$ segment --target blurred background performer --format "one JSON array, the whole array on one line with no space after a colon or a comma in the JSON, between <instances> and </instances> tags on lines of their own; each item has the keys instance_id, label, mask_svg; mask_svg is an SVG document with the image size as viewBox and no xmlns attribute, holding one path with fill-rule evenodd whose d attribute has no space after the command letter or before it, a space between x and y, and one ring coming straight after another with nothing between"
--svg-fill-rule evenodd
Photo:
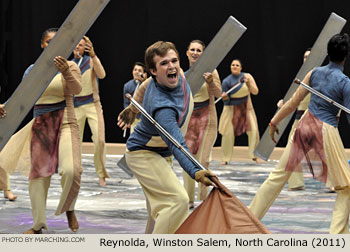
<instances>
[{"instance_id":1,"label":"blurred background performer","mask_svg":"<svg viewBox=\"0 0 350 252\"><path fill-rule=\"evenodd\" d=\"M74 99L75 112L80 132L80 140L83 141L85 122L88 121L88 124L92 133L92 140L94 144L94 163L100 186L106 186L106 178L110 178L105 167L106 154L105 137L105 127L102 106L100 100L98 86L98 79L102 79L105 78L106 74L101 62L95 53L93 45L90 39L85 35L73 51L74 57L73 61L77 63L81 71L82 77L82 90Z\"/></svg>"},{"instance_id":2,"label":"blurred background performer","mask_svg":"<svg viewBox=\"0 0 350 252\"><path fill-rule=\"evenodd\" d=\"M240 59L234 59L231 64L230 68L232 73L224 79L222 83L222 95L224 103L224 107L219 120L219 132L222 136L221 144L222 154L222 165L227 165L231 159L235 140L235 136L239 136L245 132L248 136L248 144L249 148L248 153L250 158L258 163L258 162L262 161L254 155L254 151L259 142L259 134L257 121L250 94L257 95L259 90L252 75L248 73L242 72L242 65ZM235 83L241 87L239 87L228 94L226 93Z\"/></svg>"},{"instance_id":3,"label":"blurred background performer","mask_svg":"<svg viewBox=\"0 0 350 252\"><path fill-rule=\"evenodd\" d=\"M194 95L194 107L185 137L185 140L189 150L194 156L204 167L208 168L210 160L211 152L217 136L217 116L214 98L215 97L219 98L222 94L221 83L217 70L214 70L213 73L204 73L203 76L205 81L199 91ZM192 40L190 43L186 52L189 62L190 67L196 62L203 52L205 48L205 44L199 40ZM184 186L189 196L189 208L194 208L195 188L195 181L187 173L183 171ZM207 187L199 182L197 199L203 200L207 197L208 191Z\"/></svg>"},{"instance_id":4,"label":"blurred background performer","mask_svg":"<svg viewBox=\"0 0 350 252\"><path fill-rule=\"evenodd\" d=\"M136 62L133 67L132 73L133 79L129 80L128 82L124 84L123 93L123 97L124 101L123 104L124 108L128 107L130 103L128 99L127 100L125 96L128 92L131 96L133 96L135 92L143 81L147 79L147 75L146 66L142 63L140 62ZM131 124L130 129L130 134L132 133L135 127L140 121L141 114L137 114L135 121Z\"/></svg>"}]
</instances>

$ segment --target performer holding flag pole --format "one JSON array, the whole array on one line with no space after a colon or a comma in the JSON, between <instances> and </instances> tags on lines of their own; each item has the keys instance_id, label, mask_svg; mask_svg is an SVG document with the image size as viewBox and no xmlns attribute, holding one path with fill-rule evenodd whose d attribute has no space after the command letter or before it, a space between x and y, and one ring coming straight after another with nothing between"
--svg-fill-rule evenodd
<instances>
[{"instance_id":1,"label":"performer holding flag pole","mask_svg":"<svg viewBox=\"0 0 350 252\"><path fill-rule=\"evenodd\" d=\"M309 86L304 83L298 79L295 79L294 82L299 85L303 87L309 91L310 92L318 96L332 104L337 107L350 114L350 109L347 108L340 104L336 102L330 98L326 96Z\"/></svg>"},{"instance_id":2,"label":"performer holding flag pole","mask_svg":"<svg viewBox=\"0 0 350 252\"><path fill-rule=\"evenodd\" d=\"M167 138L142 114L141 121L136 126L126 143L127 149L125 156L127 164L141 185L149 204L148 211L155 222L153 233L174 233L187 217L189 212L188 205L189 198L183 186L172 169L172 155L174 155L181 166L193 179L208 186L215 184L208 178L215 175L211 171L203 170L193 162L179 149L177 145ZM152 75L146 88L143 99L143 107L161 126L187 150L184 138L193 107L193 100L190 87L184 76L179 64L179 54L172 42L159 41L147 48L145 55L145 63ZM123 110L118 117L118 126L124 129L132 123L128 116L129 110Z\"/></svg>"},{"instance_id":3,"label":"performer holding flag pole","mask_svg":"<svg viewBox=\"0 0 350 252\"><path fill-rule=\"evenodd\" d=\"M217 177L210 176L209 179L214 182L213 186L219 189L221 195L213 191L212 190L211 196L213 197L204 203L191 214L175 233L185 234L208 232L207 226L212 228L211 232L230 233L270 233L256 217L252 215L246 206L241 202L223 185L219 181ZM138 102L134 100L130 94L127 94L126 97L141 113L146 119L150 122L169 140L197 166L203 170L207 170L208 169L204 166L183 146L151 116L149 114ZM223 208L221 210L226 208L232 210L226 212L225 217L221 216L215 219L215 224L207 225L209 224L202 222L201 217L205 215L210 220L212 215L215 215L215 211L221 211L217 209ZM217 200L225 201L219 206L215 206L216 210L212 210L211 203Z\"/></svg>"},{"instance_id":4,"label":"performer holding flag pole","mask_svg":"<svg viewBox=\"0 0 350 252\"><path fill-rule=\"evenodd\" d=\"M244 83L246 81L245 78L241 78L243 79L240 79L240 81L233 85L226 93L228 95L233 91L238 88L242 86L238 85L241 83ZM223 99L224 100L228 100L222 97L224 96L222 96L220 97L216 100L215 99L215 104L219 102L219 101Z\"/></svg>"},{"instance_id":5,"label":"performer holding flag pole","mask_svg":"<svg viewBox=\"0 0 350 252\"><path fill-rule=\"evenodd\" d=\"M142 106L134 100L130 94L126 94L126 96L125 96L146 118L148 120L168 139L192 161L195 165L199 167L203 170L209 170L206 168L193 157L191 153L166 131L157 121L152 118ZM212 185L215 186L215 184Z\"/></svg>"},{"instance_id":6,"label":"performer holding flag pole","mask_svg":"<svg viewBox=\"0 0 350 252\"><path fill-rule=\"evenodd\" d=\"M259 134L257 121L252 102L251 95L258 95L259 90L253 77L251 74L242 71L242 62L238 59L233 59L230 66L231 73L222 82L222 95L224 102L224 106L220 117L218 130L222 137L221 141L222 159L221 165L228 165L232 157L233 149L236 137L246 133L248 136L248 156L257 163L261 162L253 153L255 148L259 142ZM237 85L237 90L231 90L229 96L227 93L234 85Z\"/></svg>"},{"instance_id":7,"label":"performer holding flag pole","mask_svg":"<svg viewBox=\"0 0 350 252\"><path fill-rule=\"evenodd\" d=\"M274 142L274 133L278 133L278 123L295 110L300 103L308 93L308 91L312 91L308 109L300 120L292 138L288 143L277 166L262 185L256 194L249 207L256 217L260 219L264 216L285 185L292 172L302 172L302 166L306 164L315 179L325 183L327 187L334 187L337 193L330 229L330 233L334 234L341 233L349 233L350 193L350 169L343 145L337 127L338 123L337 116L339 110L337 105L343 104L342 109L350 107L350 80L343 72L345 61L350 51L350 37L346 34L336 34L328 41L327 50L330 61L328 65L314 68L305 77L301 85L290 99L282 107L270 122L269 134ZM350 117L348 113L347 118L350 124ZM320 96L320 91L324 94Z\"/></svg>"}]
</instances>

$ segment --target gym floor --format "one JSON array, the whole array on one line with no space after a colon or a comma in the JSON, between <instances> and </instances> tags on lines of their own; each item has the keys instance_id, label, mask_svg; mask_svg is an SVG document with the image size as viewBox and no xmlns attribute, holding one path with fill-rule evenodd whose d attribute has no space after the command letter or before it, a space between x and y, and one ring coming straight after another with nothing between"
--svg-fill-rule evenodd
<instances>
[{"instance_id":1,"label":"gym floor","mask_svg":"<svg viewBox=\"0 0 350 252\"><path fill-rule=\"evenodd\" d=\"M107 186L99 187L98 178L94 169L91 143L83 143L83 157L82 162L84 171L82 175L81 187L76 206L76 214L80 225L79 234L139 234L144 233L147 219L147 214L144 194L136 178L128 175L116 165L125 150L125 144L107 144L107 160L106 165L111 178L107 180ZM304 175L306 189L302 191L288 191L287 185L262 220L263 224L273 233L297 234L310 233L328 233L336 194L331 192L321 183L313 179L310 174L306 173ZM267 177L270 171L275 167L284 148L276 148L271 156L271 160L257 164L248 158L247 147L235 147L232 161L226 166L220 166L220 148L216 147L213 151L210 168L219 177L220 181L246 205L248 205L261 185ZM28 189L28 179L17 172L11 176L11 187L13 192L18 195L18 199L12 202L0 197L0 234L12 234L21 233L32 227L32 217ZM54 214L60 194L60 176L56 173L52 178L47 203L47 222L49 229L42 232L50 234L62 234L73 233L68 227L65 215L55 216ZM174 160L174 171L182 182L182 169ZM200 201L195 201L195 207L199 205Z\"/></svg>"}]
</instances>

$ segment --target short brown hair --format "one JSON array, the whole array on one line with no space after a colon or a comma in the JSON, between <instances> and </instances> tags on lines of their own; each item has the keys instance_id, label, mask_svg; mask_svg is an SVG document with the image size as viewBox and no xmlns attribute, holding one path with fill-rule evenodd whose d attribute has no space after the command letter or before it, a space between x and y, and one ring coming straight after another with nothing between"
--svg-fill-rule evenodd
<instances>
[{"instance_id":1,"label":"short brown hair","mask_svg":"<svg viewBox=\"0 0 350 252\"><path fill-rule=\"evenodd\" d=\"M204 42L200 40L196 39L194 40L192 40L189 44L187 48L187 51L189 49L191 44L193 43L197 43L201 45L203 47L203 51L204 50L206 46Z\"/></svg>"},{"instance_id":2,"label":"short brown hair","mask_svg":"<svg viewBox=\"0 0 350 252\"><path fill-rule=\"evenodd\" d=\"M172 42L163 41L160 41L156 42L147 48L145 54L145 59L146 67L149 69L156 69L156 67L154 61L154 56L158 55L158 56L162 57L165 56L169 49L170 50L171 49L175 51L177 55L178 59L179 58L179 54L175 46Z\"/></svg>"}]
</instances>

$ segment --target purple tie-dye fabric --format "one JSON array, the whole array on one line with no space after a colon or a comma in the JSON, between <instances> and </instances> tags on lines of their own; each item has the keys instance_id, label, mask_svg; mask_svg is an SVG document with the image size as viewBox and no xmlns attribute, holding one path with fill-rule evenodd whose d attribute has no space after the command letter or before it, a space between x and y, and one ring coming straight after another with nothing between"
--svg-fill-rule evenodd
<instances>
[{"instance_id":1,"label":"purple tie-dye fabric","mask_svg":"<svg viewBox=\"0 0 350 252\"><path fill-rule=\"evenodd\" d=\"M247 111L247 100L246 102L236 105L234 105L233 117L232 118L232 124L234 128L234 132L235 136L239 136L246 132L250 130L250 124Z\"/></svg>"},{"instance_id":2,"label":"purple tie-dye fabric","mask_svg":"<svg viewBox=\"0 0 350 252\"><path fill-rule=\"evenodd\" d=\"M302 172L303 168L307 168L308 167L314 178L320 181L325 183L327 180L327 167L325 154L323 146L323 141L322 130L323 122L316 117L308 110L305 115L298 124L294 134L293 141L289 158L285 170L288 171Z\"/></svg>"},{"instance_id":3,"label":"purple tie-dye fabric","mask_svg":"<svg viewBox=\"0 0 350 252\"><path fill-rule=\"evenodd\" d=\"M61 109L47 113L46 113L35 118L32 129L31 150L31 163L32 165L29 178L30 180L42 177L48 177L52 175L57 172L58 164L58 152L60 136L62 121L63 119L64 109Z\"/></svg>"},{"instance_id":4,"label":"purple tie-dye fabric","mask_svg":"<svg viewBox=\"0 0 350 252\"><path fill-rule=\"evenodd\" d=\"M188 128L187 132L185 136L185 140L190 152L193 154L197 154L199 148L202 142L204 134L208 125L209 115L209 106L206 106L193 111L191 117L189 124L188 123Z\"/></svg>"}]
</instances>

